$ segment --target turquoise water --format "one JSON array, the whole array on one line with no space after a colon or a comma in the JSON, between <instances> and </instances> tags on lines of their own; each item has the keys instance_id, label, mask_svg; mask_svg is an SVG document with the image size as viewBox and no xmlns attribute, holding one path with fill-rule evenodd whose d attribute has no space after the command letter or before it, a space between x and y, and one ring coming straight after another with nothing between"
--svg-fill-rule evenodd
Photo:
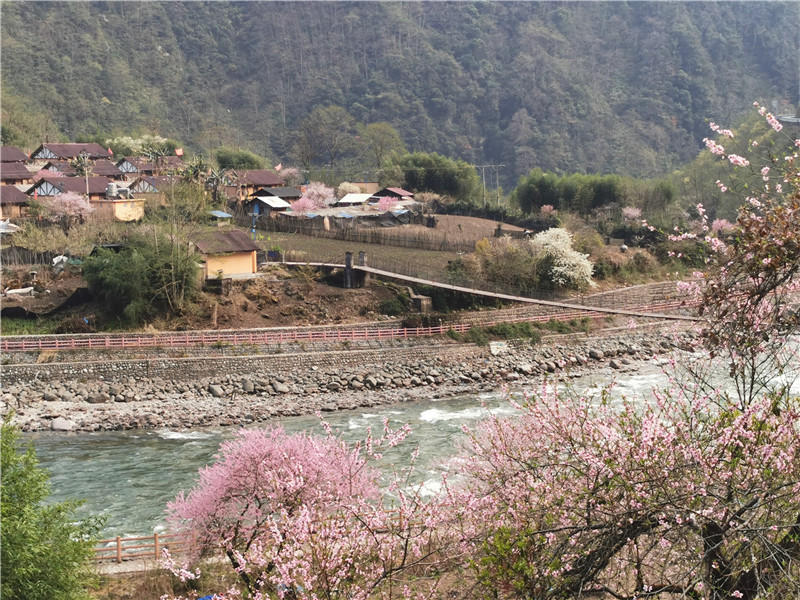
<instances>
[{"instance_id":1,"label":"turquoise water","mask_svg":"<svg viewBox=\"0 0 800 600\"><path fill-rule=\"evenodd\" d=\"M178 431L162 429L78 434L33 434L28 436L34 443L41 464L50 471L54 499L79 498L87 501L81 511L104 515L107 520L103 537L147 535L165 530L165 505L182 490L188 490L193 486L199 468L212 462L220 443L236 432L232 427ZM348 440L363 439L369 426L377 435L382 431L383 418L388 418L393 428L409 423L413 433L405 442L384 456L388 463L404 465L417 444L421 451L416 474L429 492L435 492L440 475L439 464L454 454L458 438L462 436L462 426L473 425L489 411L509 414L514 411L500 391L490 394L399 404L364 410L347 411L325 415L325 419ZM656 365L649 365L636 373L619 376L614 395L638 396L665 381ZM279 422L289 431L323 432L318 417L307 416L284 419ZM573 382L576 392L594 391L611 382L611 374L599 373Z\"/></svg>"}]
</instances>

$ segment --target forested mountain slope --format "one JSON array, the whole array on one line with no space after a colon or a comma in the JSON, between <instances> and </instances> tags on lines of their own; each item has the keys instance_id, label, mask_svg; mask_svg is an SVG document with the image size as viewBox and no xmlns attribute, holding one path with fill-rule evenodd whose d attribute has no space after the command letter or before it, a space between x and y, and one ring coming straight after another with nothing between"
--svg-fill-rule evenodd
<instances>
[{"instance_id":1,"label":"forested mountain slope","mask_svg":"<svg viewBox=\"0 0 800 600\"><path fill-rule=\"evenodd\" d=\"M276 161L291 162L292 135L301 121L317 106L334 104L345 108L359 123L388 121L399 131L409 150L433 151L474 163L504 163L500 176L510 185L533 167L564 172L618 172L643 177L668 172L697 153L709 119L731 125L754 100L779 103L777 112L793 111L798 101L800 2L456 2L2 2L2 64L3 120L5 139L26 146L58 138L152 132L178 139L198 153L223 145L244 147Z\"/></svg>"}]
</instances>

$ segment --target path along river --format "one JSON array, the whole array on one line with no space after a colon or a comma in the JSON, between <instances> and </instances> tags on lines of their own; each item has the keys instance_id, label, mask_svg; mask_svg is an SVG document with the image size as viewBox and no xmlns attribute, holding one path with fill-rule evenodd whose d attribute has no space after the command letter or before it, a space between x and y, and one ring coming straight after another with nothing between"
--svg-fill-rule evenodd
<instances>
[{"instance_id":1,"label":"path along river","mask_svg":"<svg viewBox=\"0 0 800 600\"><path fill-rule=\"evenodd\" d=\"M189 490L195 482L199 468L210 463L221 442L233 435L233 428L178 430L141 430L79 434L33 434L28 437L33 441L41 464L50 471L54 500L81 498L87 501L80 511L104 515L107 520L102 537L147 535L165 530L165 505L181 490ZM435 491L439 475L438 465L453 454L463 425L472 426L488 411L510 414L513 410L501 391L496 393L400 404L378 407L374 411L358 410L326 414L325 419L347 439L363 439L369 426L378 434L386 417L394 428L409 423L413 432L409 439L384 457L386 461L399 465L405 464L416 445L420 448L417 472L427 489ZM602 370L572 381L569 386L574 393L596 393L615 379L614 397L640 398L656 386L665 386L666 378L660 367L653 363L642 365L635 371L614 375L610 370ZM283 419L279 422L289 431L322 432L318 417L307 416Z\"/></svg>"}]
</instances>

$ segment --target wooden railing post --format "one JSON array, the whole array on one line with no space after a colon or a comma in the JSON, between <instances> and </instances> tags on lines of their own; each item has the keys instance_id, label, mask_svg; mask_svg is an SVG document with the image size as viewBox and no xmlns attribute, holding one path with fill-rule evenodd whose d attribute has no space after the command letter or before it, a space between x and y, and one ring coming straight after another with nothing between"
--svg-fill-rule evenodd
<instances>
[{"instance_id":1,"label":"wooden railing post","mask_svg":"<svg viewBox=\"0 0 800 600\"><path fill-rule=\"evenodd\" d=\"M154 557L157 561L159 557L159 535L156 531L156 533L154 533L154 547L155 553Z\"/></svg>"},{"instance_id":2,"label":"wooden railing post","mask_svg":"<svg viewBox=\"0 0 800 600\"><path fill-rule=\"evenodd\" d=\"M117 535L116 540L116 560L118 564L123 562L122 561L122 552L121 537Z\"/></svg>"}]
</instances>

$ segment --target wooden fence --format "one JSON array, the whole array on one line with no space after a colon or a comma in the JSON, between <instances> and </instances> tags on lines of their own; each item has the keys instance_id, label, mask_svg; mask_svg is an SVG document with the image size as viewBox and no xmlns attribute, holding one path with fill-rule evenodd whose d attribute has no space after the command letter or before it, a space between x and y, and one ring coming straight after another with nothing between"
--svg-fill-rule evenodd
<instances>
[{"instance_id":1,"label":"wooden fence","mask_svg":"<svg viewBox=\"0 0 800 600\"><path fill-rule=\"evenodd\" d=\"M51 265L55 254L51 252L37 252L25 248L13 246L0 248L0 264L7 266L36 265Z\"/></svg>"},{"instance_id":2,"label":"wooden fence","mask_svg":"<svg viewBox=\"0 0 800 600\"><path fill-rule=\"evenodd\" d=\"M152 536L142 537L129 537L123 538L118 536L111 539L99 540L94 550L94 561L99 562L112 561L118 563L129 560L150 558L157 560L161 558L163 549L168 548L171 554L181 553L186 547L187 541L185 537L174 534L160 534L156 533Z\"/></svg>"},{"instance_id":3,"label":"wooden fence","mask_svg":"<svg viewBox=\"0 0 800 600\"><path fill-rule=\"evenodd\" d=\"M474 242L452 241L422 234L410 235L407 231L396 228L386 228L378 226L365 226L359 223L350 223L354 219L341 219L348 222L347 227L331 227L329 231L324 228L321 219L310 219L291 217L281 217L277 218L258 218L255 223L256 229L271 232L291 233L363 244L371 244L456 253L461 252L474 252ZM235 224L249 229L254 225L251 218L238 216Z\"/></svg>"}]
</instances>

